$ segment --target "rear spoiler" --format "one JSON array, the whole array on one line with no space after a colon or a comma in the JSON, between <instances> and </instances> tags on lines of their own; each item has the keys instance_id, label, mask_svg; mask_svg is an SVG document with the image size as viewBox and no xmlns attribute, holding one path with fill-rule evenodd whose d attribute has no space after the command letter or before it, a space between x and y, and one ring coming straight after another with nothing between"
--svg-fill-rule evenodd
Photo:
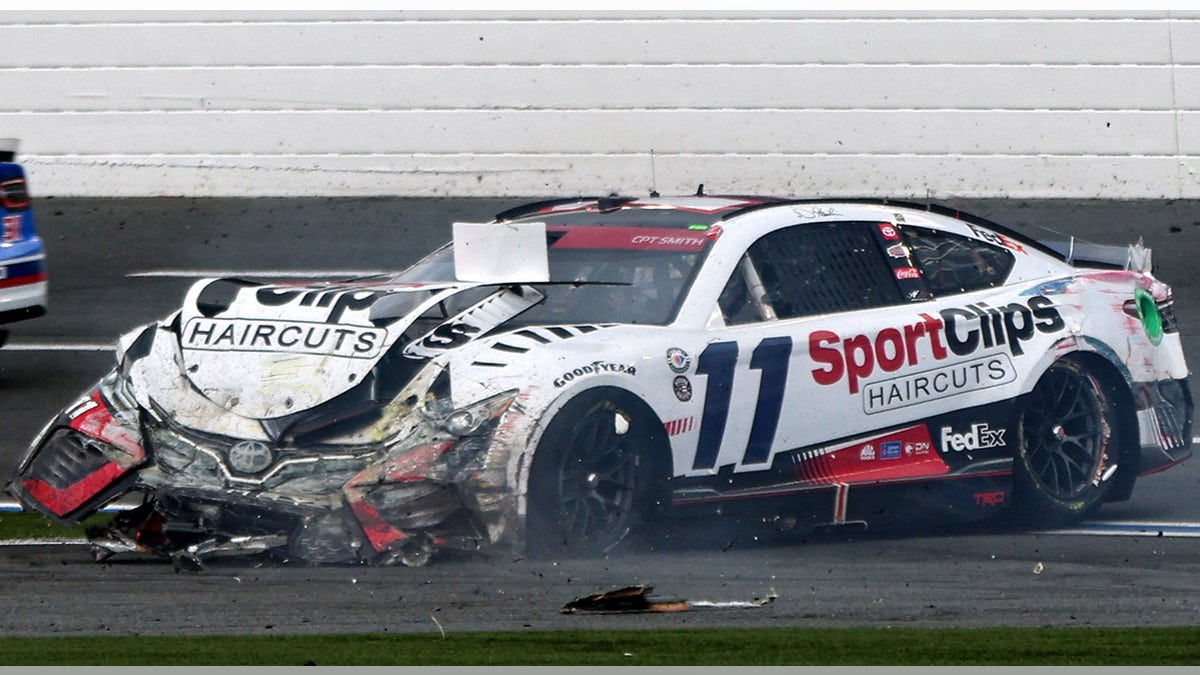
<instances>
[{"instance_id":1,"label":"rear spoiler","mask_svg":"<svg viewBox=\"0 0 1200 675\"><path fill-rule=\"evenodd\" d=\"M1146 273L1150 273L1152 268L1151 249L1145 247L1140 237L1136 244L1124 246L1098 244L1079 240L1074 237L1070 237L1065 240L1040 240L1043 244L1059 253L1066 263L1081 267L1095 267L1109 269L1122 269Z\"/></svg>"},{"instance_id":2,"label":"rear spoiler","mask_svg":"<svg viewBox=\"0 0 1200 675\"><path fill-rule=\"evenodd\" d=\"M14 162L18 146L18 139L12 139L0 138L0 162Z\"/></svg>"}]
</instances>

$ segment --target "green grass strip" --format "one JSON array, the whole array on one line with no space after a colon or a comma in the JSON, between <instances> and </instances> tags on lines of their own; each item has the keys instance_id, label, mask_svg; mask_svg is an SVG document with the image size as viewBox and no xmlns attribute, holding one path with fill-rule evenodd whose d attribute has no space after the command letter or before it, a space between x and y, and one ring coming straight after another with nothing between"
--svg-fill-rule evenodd
<instances>
[{"instance_id":1,"label":"green grass strip","mask_svg":"<svg viewBox=\"0 0 1200 675\"><path fill-rule=\"evenodd\" d=\"M372 665L973 665L1175 665L1200 663L1200 628L1069 628L931 629L903 628L819 629L703 629L652 631L578 631L513 633L391 634L266 636L0 638L0 665L273 665L292 666L310 664L325 666Z\"/></svg>"},{"instance_id":2,"label":"green grass strip","mask_svg":"<svg viewBox=\"0 0 1200 675\"><path fill-rule=\"evenodd\" d=\"M408 634L151 637L114 636L26 638L0 637L0 666L23 665L325 665L858 665L1189 665L1200 663L1200 627L1171 628L1024 628L966 629L874 628L840 629L801 628L644 631L586 631L495 633ZM0 513L0 539L49 539L82 538L86 527L107 522L113 514L96 514L73 528L63 528L37 513Z\"/></svg>"},{"instance_id":3,"label":"green grass strip","mask_svg":"<svg viewBox=\"0 0 1200 675\"><path fill-rule=\"evenodd\" d=\"M86 528L106 523L114 517L115 513L100 513L92 515L73 527L65 528L39 513L29 512L2 512L0 516L0 540L29 539L84 539Z\"/></svg>"}]
</instances>

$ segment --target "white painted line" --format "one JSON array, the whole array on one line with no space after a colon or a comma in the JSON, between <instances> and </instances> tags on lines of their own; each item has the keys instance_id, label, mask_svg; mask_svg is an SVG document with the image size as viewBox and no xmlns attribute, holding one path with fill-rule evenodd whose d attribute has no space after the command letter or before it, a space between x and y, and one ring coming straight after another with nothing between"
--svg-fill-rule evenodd
<instances>
[{"instance_id":1,"label":"white painted line","mask_svg":"<svg viewBox=\"0 0 1200 675\"><path fill-rule=\"evenodd\" d=\"M51 546L72 545L84 545L88 544L88 540L84 539L16 539L14 540L0 540L0 546L20 546L43 545Z\"/></svg>"},{"instance_id":2,"label":"white painted line","mask_svg":"<svg viewBox=\"0 0 1200 675\"><path fill-rule=\"evenodd\" d=\"M23 257L3 260L3 264L10 265L43 260L45 258L44 254L36 254Z\"/></svg>"},{"instance_id":3,"label":"white painted line","mask_svg":"<svg viewBox=\"0 0 1200 675\"><path fill-rule=\"evenodd\" d=\"M1086 523L1076 528L1040 531L1037 534L1101 536L1132 536L1174 538L1200 538L1200 523L1114 523ZM77 539L22 539L0 540L0 547L9 546L54 545L85 545L89 543L87 539L79 538Z\"/></svg>"},{"instance_id":4,"label":"white painted line","mask_svg":"<svg viewBox=\"0 0 1200 675\"><path fill-rule=\"evenodd\" d=\"M0 347L0 351L91 351L96 352L115 351L115 345L111 343L101 344L78 343L72 344L17 342L10 342Z\"/></svg>"},{"instance_id":5,"label":"white painted line","mask_svg":"<svg viewBox=\"0 0 1200 675\"><path fill-rule=\"evenodd\" d=\"M1085 523L1076 527L1042 531L1043 534L1101 536L1126 536L1174 538L1200 538L1200 523L1114 523Z\"/></svg>"},{"instance_id":6,"label":"white painted line","mask_svg":"<svg viewBox=\"0 0 1200 675\"><path fill-rule=\"evenodd\" d=\"M353 278L394 273L399 270L149 270L129 273L125 277L134 278L199 278L222 277L261 277L284 278Z\"/></svg>"},{"instance_id":7,"label":"white painted line","mask_svg":"<svg viewBox=\"0 0 1200 675\"><path fill-rule=\"evenodd\" d=\"M140 504L121 503L119 500L117 503L106 505L99 510L104 513L122 511L134 508ZM0 512L19 512L23 511L22 507L15 501L9 499L0 501Z\"/></svg>"}]
</instances>

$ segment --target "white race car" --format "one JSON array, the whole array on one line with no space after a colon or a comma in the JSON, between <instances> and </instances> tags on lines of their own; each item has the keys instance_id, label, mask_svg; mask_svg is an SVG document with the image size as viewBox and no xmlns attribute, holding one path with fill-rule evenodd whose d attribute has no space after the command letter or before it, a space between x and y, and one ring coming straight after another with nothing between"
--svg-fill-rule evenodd
<instances>
[{"instance_id":1,"label":"white race car","mask_svg":"<svg viewBox=\"0 0 1200 675\"><path fill-rule=\"evenodd\" d=\"M1040 525L1085 518L1104 502L1129 499L1136 479L1189 457L1193 406L1169 287L1152 276L1146 249L1040 243L994 224L940 208L865 201L815 201L701 196L673 198L580 198L537 203L500 214L491 224L454 224L455 240L401 273L333 283L262 284L233 278L197 281L178 312L120 339L117 368L52 421L34 442L8 489L27 507L69 525L131 489L146 500L91 535L96 559L127 552L155 553L189 566L210 555L273 551L308 562L425 563L438 549L512 546L525 551L603 552L659 515L719 518L755 513L795 528L912 519L920 510L973 519L1006 511Z\"/></svg>"}]
</instances>

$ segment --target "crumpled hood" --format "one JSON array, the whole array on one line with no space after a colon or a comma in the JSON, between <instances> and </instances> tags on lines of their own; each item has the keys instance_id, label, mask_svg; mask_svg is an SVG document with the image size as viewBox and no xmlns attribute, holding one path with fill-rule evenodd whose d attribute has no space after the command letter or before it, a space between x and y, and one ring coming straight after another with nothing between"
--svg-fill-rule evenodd
<instances>
[{"instance_id":1,"label":"crumpled hood","mask_svg":"<svg viewBox=\"0 0 1200 675\"><path fill-rule=\"evenodd\" d=\"M360 383L422 313L457 293L481 284L432 284L358 283L306 285L263 285L235 279L211 279L198 282L189 290L180 314L180 342L184 374L201 393L225 409L245 417L267 419L301 412L343 393ZM485 325L473 326L472 335L491 329L532 305L539 298L517 303L497 303L496 298L517 294L502 289L428 333L433 334L447 324L478 321L480 305L490 306ZM427 340L428 336L410 335L413 347ZM429 354L413 354L410 358L427 359ZM497 304L506 306L495 312Z\"/></svg>"}]
</instances>

